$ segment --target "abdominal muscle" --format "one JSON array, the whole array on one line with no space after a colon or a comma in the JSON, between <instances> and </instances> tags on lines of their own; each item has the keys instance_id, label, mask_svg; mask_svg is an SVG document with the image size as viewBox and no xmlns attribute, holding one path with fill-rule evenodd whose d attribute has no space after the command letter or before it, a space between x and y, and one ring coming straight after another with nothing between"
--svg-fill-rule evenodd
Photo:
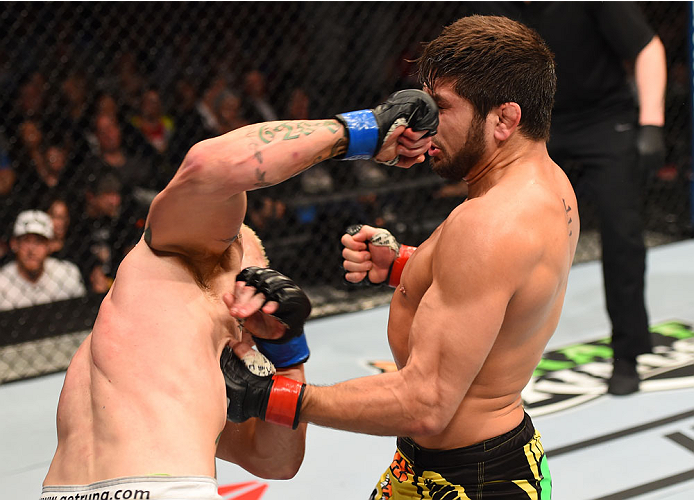
<instances>
[{"instance_id":1,"label":"abdominal muscle","mask_svg":"<svg viewBox=\"0 0 694 500\"><path fill-rule=\"evenodd\" d=\"M132 304L124 311L115 306L110 292L102 304L94 329L77 351L67 372L57 414L58 448L44 485L83 484L119 477L160 474L173 475L200 475L214 477L216 441L225 424L226 395L218 358L228 338L216 333L220 330L207 315L207 321L193 321L207 312L188 303L178 304L187 314L134 326ZM143 303L138 309L151 309L153 303Z\"/></svg>"},{"instance_id":2,"label":"abdominal muscle","mask_svg":"<svg viewBox=\"0 0 694 500\"><path fill-rule=\"evenodd\" d=\"M488 359L486 365L472 383L448 425L440 434L429 436L419 436L414 440L422 447L433 449L451 449L469 446L505 433L518 426L524 417L520 394L523 384L513 383L499 383L499 371L489 366L492 359ZM411 324L410 315L403 311L402 318L398 313L398 306L394 307L395 299L391 307L389 325L389 341L397 365L400 369L406 364L408 357L407 349L409 328ZM499 391L502 386L506 391Z\"/></svg>"}]
</instances>

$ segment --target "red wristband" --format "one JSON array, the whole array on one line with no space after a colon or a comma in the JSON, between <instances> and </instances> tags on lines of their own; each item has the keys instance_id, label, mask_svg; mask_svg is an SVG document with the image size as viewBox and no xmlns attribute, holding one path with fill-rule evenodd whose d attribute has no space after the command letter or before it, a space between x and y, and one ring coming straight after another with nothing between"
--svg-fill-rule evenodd
<instances>
[{"instance_id":1,"label":"red wristband","mask_svg":"<svg viewBox=\"0 0 694 500\"><path fill-rule=\"evenodd\" d=\"M277 375L272 376L273 384L270 394L265 414L264 420L276 424L294 429L299 425L298 417L305 384L283 376Z\"/></svg>"},{"instance_id":2,"label":"red wristband","mask_svg":"<svg viewBox=\"0 0 694 500\"><path fill-rule=\"evenodd\" d=\"M402 273L406 263L417 247L401 245L398 255L392 265L388 281L388 285L395 287L399 285Z\"/></svg>"}]
</instances>

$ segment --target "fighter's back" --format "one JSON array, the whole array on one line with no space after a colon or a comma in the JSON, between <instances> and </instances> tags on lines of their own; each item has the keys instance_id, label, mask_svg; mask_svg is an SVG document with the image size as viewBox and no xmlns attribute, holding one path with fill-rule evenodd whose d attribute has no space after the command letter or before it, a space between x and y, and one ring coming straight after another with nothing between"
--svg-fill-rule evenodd
<instances>
[{"instance_id":1,"label":"fighter's back","mask_svg":"<svg viewBox=\"0 0 694 500\"><path fill-rule=\"evenodd\" d=\"M416 318L427 318L417 310L437 292L437 267L444 268L443 274L461 282L453 294L440 300L464 311L469 306L464 294L477 294L490 297L488 304L505 308L497 314L504 319L497 325L490 325L483 317L495 316L494 311L479 309L480 298L469 301L470 311L459 313L465 320L439 326L440 333L429 331L428 335L451 335L451 342L468 345L470 349L489 349L447 428L437 435L417 438L421 446L438 449L465 446L499 435L517 426L523 417L520 393L529 379L558 323L579 232L579 223L575 196L568 180L559 167L548 160L509 170L489 190L457 207L410 259L401 280L401 287L394 293L389 324L389 340L399 367L405 365L420 332L430 328ZM488 279L468 281L468 277L486 268L492 269ZM438 320L434 317L427 321L435 326ZM478 344L478 336L490 339ZM461 370L466 370L465 360L461 359Z\"/></svg>"},{"instance_id":2,"label":"fighter's back","mask_svg":"<svg viewBox=\"0 0 694 500\"><path fill-rule=\"evenodd\" d=\"M102 304L92 332L76 353L68 370L58 409L58 450L44 484L86 484L110 478L156 474L214 476L214 457L217 437L225 425L225 391L218 361L221 350L237 327L221 300L221 290L228 290L240 268L241 244L238 239L207 276L201 277L197 269L179 256L155 253L143 240L132 250L120 265L116 280Z\"/></svg>"}]
</instances>

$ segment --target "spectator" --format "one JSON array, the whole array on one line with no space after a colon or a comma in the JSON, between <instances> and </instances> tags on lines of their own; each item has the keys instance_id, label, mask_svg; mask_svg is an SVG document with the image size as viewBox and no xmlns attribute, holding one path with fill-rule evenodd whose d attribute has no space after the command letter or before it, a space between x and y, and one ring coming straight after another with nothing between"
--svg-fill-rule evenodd
<instances>
[{"instance_id":1,"label":"spectator","mask_svg":"<svg viewBox=\"0 0 694 500\"><path fill-rule=\"evenodd\" d=\"M100 92L94 100L94 116L99 116L104 114L112 116L119 120L121 117L116 99L110 92Z\"/></svg>"},{"instance_id":2,"label":"spectator","mask_svg":"<svg viewBox=\"0 0 694 500\"><path fill-rule=\"evenodd\" d=\"M45 91L46 85L46 80L41 72L36 71L27 76L21 84L19 88L18 98L16 102L15 111L18 120L21 122L25 120L41 120L43 117L44 108L46 97Z\"/></svg>"},{"instance_id":3,"label":"spectator","mask_svg":"<svg viewBox=\"0 0 694 500\"><path fill-rule=\"evenodd\" d=\"M156 190L159 180L151 159L145 155L136 155L130 152L123 142L122 128L115 115L107 114L101 114L96 117L94 124L94 136L96 140L96 151L89 155L85 162L84 171L92 180L105 172L111 172L117 175L120 181L125 186L126 206L131 200L136 200L139 204L148 206Z\"/></svg>"},{"instance_id":4,"label":"spectator","mask_svg":"<svg viewBox=\"0 0 694 500\"><path fill-rule=\"evenodd\" d=\"M156 151L154 149L141 134L127 119L126 115L121 110L114 94L104 91L100 91L93 100L89 115L92 117L99 117L103 115L111 116L119 126L122 138L121 142L126 152L132 155L146 157L144 156L152 157L156 155ZM94 129L87 129L85 135L90 147L90 152L99 154L100 149L100 145Z\"/></svg>"},{"instance_id":5,"label":"spectator","mask_svg":"<svg viewBox=\"0 0 694 500\"><path fill-rule=\"evenodd\" d=\"M84 124L87 118L88 85L86 77L82 72L72 72L63 82L61 86L61 92L67 106L63 113L70 119L72 123L77 125Z\"/></svg>"},{"instance_id":6,"label":"spectator","mask_svg":"<svg viewBox=\"0 0 694 500\"><path fill-rule=\"evenodd\" d=\"M266 77L258 70L252 70L244 75L243 90L244 94L243 99L243 103L245 107L245 116L248 121L252 123L267 121L273 121L278 119L278 115L274 108L270 103L267 93Z\"/></svg>"},{"instance_id":7,"label":"spectator","mask_svg":"<svg viewBox=\"0 0 694 500\"><path fill-rule=\"evenodd\" d=\"M45 161L44 153L43 132L40 123L36 120L28 119L21 122L18 127L18 137L17 146L13 156L19 167L17 172L20 178L20 182L23 173L46 168L43 164Z\"/></svg>"},{"instance_id":8,"label":"spectator","mask_svg":"<svg viewBox=\"0 0 694 500\"><path fill-rule=\"evenodd\" d=\"M12 166L5 140L0 137L0 227L7 228L11 226L12 221L9 217L13 210L13 200L11 194L16 178L16 174ZM4 264L9 254L9 246L8 235L4 231L0 231L0 265Z\"/></svg>"},{"instance_id":9,"label":"spectator","mask_svg":"<svg viewBox=\"0 0 694 500\"><path fill-rule=\"evenodd\" d=\"M53 128L62 130L68 140L70 149L74 154L75 161L80 164L88 150L86 135L89 125L89 85L85 74L79 71L74 71L63 82L61 86L61 97L59 113L55 120L51 120Z\"/></svg>"},{"instance_id":10,"label":"spectator","mask_svg":"<svg viewBox=\"0 0 694 500\"><path fill-rule=\"evenodd\" d=\"M287 109L287 119L292 120L306 120L310 119L310 99L307 93L302 88L296 87L291 93Z\"/></svg>"},{"instance_id":11,"label":"spectator","mask_svg":"<svg viewBox=\"0 0 694 500\"><path fill-rule=\"evenodd\" d=\"M219 126L218 133L222 134L250 124L243 116L241 110L241 102L238 95L228 90L224 90L217 98L215 108L217 120Z\"/></svg>"},{"instance_id":12,"label":"spectator","mask_svg":"<svg viewBox=\"0 0 694 500\"><path fill-rule=\"evenodd\" d=\"M61 197L55 197L48 206L47 212L52 221L53 237L49 242L49 254L58 259L77 262L80 251L80 244L82 243L76 235L74 231L70 231L72 217L70 212L70 208L65 198Z\"/></svg>"},{"instance_id":13,"label":"spectator","mask_svg":"<svg viewBox=\"0 0 694 500\"><path fill-rule=\"evenodd\" d=\"M201 99L197 102L196 107L198 113L202 118L205 124L206 129L216 134L220 127L218 122L215 110L215 104L218 98L223 92L227 90L227 83L225 78L219 76L212 79L211 83L205 90Z\"/></svg>"},{"instance_id":14,"label":"spectator","mask_svg":"<svg viewBox=\"0 0 694 500\"><path fill-rule=\"evenodd\" d=\"M136 215L132 213L124 213L123 200L123 186L118 177L112 172L101 172L89 186L85 194L85 204L80 223L81 251L79 261L85 281L88 285L90 290L96 293L105 293L109 289L121 260L138 240L141 233Z\"/></svg>"},{"instance_id":15,"label":"spectator","mask_svg":"<svg viewBox=\"0 0 694 500\"><path fill-rule=\"evenodd\" d=\"M552 116L552 127L548 150L553 160L565 168L574 161L580 169L568 172L581 201L582 188L589 188L599 214L606 306L612 325L612 347L614 351L614 369L608 385L608 393L619 395L633 393L639 389L636 355L652 351L645 299L645 248L643 236L641 194L643 175L651 175L663 166L665 151L663 135L665 91L667 78L665 53L662 43L648 24L638 5L632 2L477 2L476 12L508 16L535 29L546 41L556 57L557 75L557 94ZM625 63L633 64L637 96L634 95ZM647 172L640 171L640 164L647 166Z\"/></svg>"},{"instance_id":16,"label":"spectator","mask_svg":"<svg viewBox=\"0 0 694 500\"><path fill-rule=\"evenodd\" d=\"M17 213L24 210L45 206L56 193L71 193L73 189L78 183L67 171L68 153L67 146L61 142L54 142L47 145L43 138L43 133L35 121L27 120L21 124L20 129L21 133L20 138L21 146L17 151L15 159L17 166L17 177L12 190L10 204L12 213Z\"/></svg>"},{"instance_id":17,"label":"spectator","mask_svg":"<svg viewBox=\"0 0 694 500\"><path fill-rule=\"evenodd\" d=\"M119 104L125 111L128 116L134 114L139 107L144 87L144 79L141 74L136 55L131 51L124 51L118 57L115 62L115 74L105 79L100 83L100 87L109 90L116 97Z\"/></svg>"},{"instance_id":18,"label":"spectator","mask_svg":"<svg viewBox=\"0 0 694 500\"><path fill-rule=\"evenodd\" d=\"M20 213L15 222L11 247L17 259L0 268L0 311L31 306L85 295L85 288L78 268L72 263L49 257L49 242L53 235L51 218L44 212L32 210Z\"/></svg>"},{"instance_id":19,"label":"spectator","mask_svg":"<svg viewBox=\"0 0 694 500\"><path fill-rule=\"evenodd\" d=\"M14 184L16 177L15 171L12 167L6 142L1 136L0 139L0 199L10 193Z\"/></svg>"},{"instance_id":20,"label":"spectator","mask_svg":"<svg viewBox=\"0 0 694 500\"><path fill-rule=\"evenodd\" d=\"M189 148L194 144L218 134L216 129L209 129L197 106L199 101L196 89L192 82L184 78L177 80L175 90L176 104L174 116L174 129L168 150L170 165L180 165Z\"/></svg>"},{"instance_id":21,"label":"spectator","mask_svg":"<svg viewBox=\"0 0 694 500\"><path fill-rule=\"evenodd\" d=\"M163 113L160 93L156 88L150 87L143 93L141 101L140 112L132 118L132 124L137 128L152 147L160 154L164 153L168 147L169 141L173 132L173 119Z\"/></svg>"}]
</instances>

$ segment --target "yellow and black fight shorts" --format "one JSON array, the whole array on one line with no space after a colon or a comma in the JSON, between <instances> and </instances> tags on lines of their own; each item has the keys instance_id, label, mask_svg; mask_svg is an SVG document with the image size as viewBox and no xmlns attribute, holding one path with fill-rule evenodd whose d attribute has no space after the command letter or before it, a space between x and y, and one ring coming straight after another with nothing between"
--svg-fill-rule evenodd
<instances>
[{"instance_id":1,"label":"yellow and black fight shorts","mask_svg":"<svg viewBox=\"0 0 694 500\"><path fill-rule=\"evenodd\" d=\"M504 434L471 446L448 450L434 450L420 447L411 438L398 438L396 451L393 462L382 476L369 500L418 500L422 499L441 500L477 500L498 499L549 500L551 496L551 478L539 433L535 430L530 417L526 414L524 419L518 427Z\"/></svg>"}]
</instances>

